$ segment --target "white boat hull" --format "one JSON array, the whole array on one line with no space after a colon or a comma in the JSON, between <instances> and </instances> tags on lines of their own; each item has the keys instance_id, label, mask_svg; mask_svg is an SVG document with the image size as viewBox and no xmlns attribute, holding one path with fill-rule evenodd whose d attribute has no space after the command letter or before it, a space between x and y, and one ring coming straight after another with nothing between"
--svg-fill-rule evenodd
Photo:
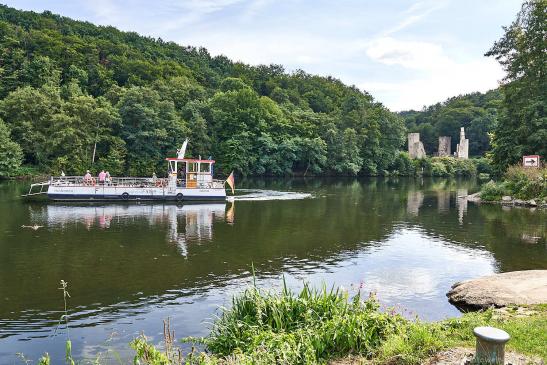
<instances>
[{"instance_id":1,"label":"white boat hull","mask_svg":"<svg viewBox=\"0 0 547 365\"><path fill-rule=\"evenodd\" d=\"M139 187L117 186L100 185L94 186L72 186L50 185L47 192L48 197L53 200L70 201L102 201L123 200L127 201L132 200L164 200L183 201L222 201L226 200L226 192L224 188L189 188L179 187L175 188L163 187Z\"/></svg>"}]
</instances>

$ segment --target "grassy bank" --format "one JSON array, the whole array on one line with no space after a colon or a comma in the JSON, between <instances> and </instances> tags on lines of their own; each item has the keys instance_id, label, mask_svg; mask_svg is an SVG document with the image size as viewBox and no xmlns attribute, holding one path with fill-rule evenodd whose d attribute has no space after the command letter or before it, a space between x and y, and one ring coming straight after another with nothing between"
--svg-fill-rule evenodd
<instances>
[{"instance_id":1,"label":"grassy bank","mask_svg":"<svg viewBox=\"0 0 547 365\"><path fill-rule=\"evenodd\" d=\"M528 200L534 200L538 203L544 202L547 198L547 168L536 169L528 168L524 168L520 166L511 166L505 173L501 181L497 182L491 181L483 185L480 194L481 201L501 201L503 196L509 196L513 199Z\"/></svg>"},{"instance_id":2,"label":"grassy bank","mask_svg":"<svg viewBox=\"0 0 547 365\"><path fill-rule=\"evenodd\" d=\"M181 342L205 345L206 352L193 351L183 355L167 320L164 325L164 341L160 344L149 343L144 335L132 341L130 345L135 351L134 364L167 365L188 364L324 364L349 357L371 364L418 364L439 351L454 347L473 347L474 341L472 331L475 326L488 325L504 329L512 336L507 349L547 359L547 305L529 308L525 316L518 316L510 309L502 313L491 310L479 313L469 313L457 318L431 323L407 319L393 311L381 311L375 297L364 298L356 291L352 297L347 291L322 289L317 291L306 285L297 295L285 288L280 292L271 292L252 287L234 298L230 309L224 309L214 323L210 335L205 338L186 338ZM100 354L92 363L97 364L107 364L109 358ZM67 345L67 362L72 363L72 356ZM49 364L48 357L43 357L41 365Z\"/></svg>"}]
</instances>

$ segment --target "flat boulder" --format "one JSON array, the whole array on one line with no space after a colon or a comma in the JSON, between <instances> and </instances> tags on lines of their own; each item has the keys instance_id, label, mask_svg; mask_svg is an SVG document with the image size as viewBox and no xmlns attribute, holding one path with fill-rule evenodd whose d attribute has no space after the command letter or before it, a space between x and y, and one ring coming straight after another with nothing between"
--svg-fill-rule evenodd
<instances>
[{"instance_id":1,"label":"flat boulder","mask_svg":"<svg viewBox=\"0 0 547 365\"><path fill-rule=\"evenodd\" d=\"M542 304L547 303L547 270L528 270L526 271L516 271L492 275L470 280L455 283L447 294L450 302L458 307L463 308L479 309L493 307L503 307L511 305L523 305Z\"/></svg>"},{"instance_id":2,"label":"flat boulder","mask_svg":"<svg viewBox=\"0 0 547 365\"><path fill-rule=\"evenodd\" d=\"M476 192L476 193L468 195L467 196L466 198L467 200L468 201L476 203L481 203L480 192Z\"/></svg>"}]
</instances>

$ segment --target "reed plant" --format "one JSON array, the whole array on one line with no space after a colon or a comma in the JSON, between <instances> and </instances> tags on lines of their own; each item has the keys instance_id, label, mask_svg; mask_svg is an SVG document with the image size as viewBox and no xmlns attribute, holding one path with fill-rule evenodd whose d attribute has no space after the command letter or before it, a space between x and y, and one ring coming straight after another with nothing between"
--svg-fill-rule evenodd
<instances>
[{"instance_id":1,"label":"reed plant","mask_svg":"<svg viewBox=\"0 0 547 365\"><path fill-rule=\"evenodd\" d=\"M281 294L259 289L255 286L248 289L240 295L233 298L231 309L225 309L215 322L210 335L202 341L212 353L222 356L240 353L247 354L277 363L305 364L316 363L323 359L354 354L369 356L373 354L385 338L394 332L405 321L399 314L380 312L377 300L372 296L363 300L359 291L350 299L347 291L331 288L313 289L306 283L300 293L295 294L289 290L284 282Z\"/></svg>"}]
</instances>

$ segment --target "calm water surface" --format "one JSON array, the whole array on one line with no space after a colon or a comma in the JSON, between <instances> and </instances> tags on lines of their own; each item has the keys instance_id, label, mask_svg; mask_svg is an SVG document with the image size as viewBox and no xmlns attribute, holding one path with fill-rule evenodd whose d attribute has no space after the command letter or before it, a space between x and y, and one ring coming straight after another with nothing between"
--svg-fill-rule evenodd
<instances>
[{"instance_id":1,"label":"calm water surface","mask_svg":"<svg viewBox=\"0 0 547 365\"><path fill-rule=\"evenodd\" d=\"M291 287L298 290L304 280L315 285L343 286L352 293L359 289L375 292L383 305L399 307L405 314L431 320L460 315L444 296L453 282L495 272L547 268L547 211L466 204L459 196L476 191L478 187L471 181L417 179L247 180L233 203L195 205L50 203L43 201L25 202L18 198L29 184L10 182L0 183L0 364L21 363L15 354L19 352L34 360L47 351L57 363L64 356L65 329L55 330L62 312L62 292L58 289L61 278L69 283L70 336L76 358L91 358L110 348L125 359L132 354L126 343L143 331L156 342L161 341L162 319L170 317L177 336L202 336L208 333L208 323L221 305L229 305L231 296L251 284L251 262L255 267L258 285L279 288L283 274ZM21 225L43 225L36 231Z\"/></svg>"}]
</instances>

